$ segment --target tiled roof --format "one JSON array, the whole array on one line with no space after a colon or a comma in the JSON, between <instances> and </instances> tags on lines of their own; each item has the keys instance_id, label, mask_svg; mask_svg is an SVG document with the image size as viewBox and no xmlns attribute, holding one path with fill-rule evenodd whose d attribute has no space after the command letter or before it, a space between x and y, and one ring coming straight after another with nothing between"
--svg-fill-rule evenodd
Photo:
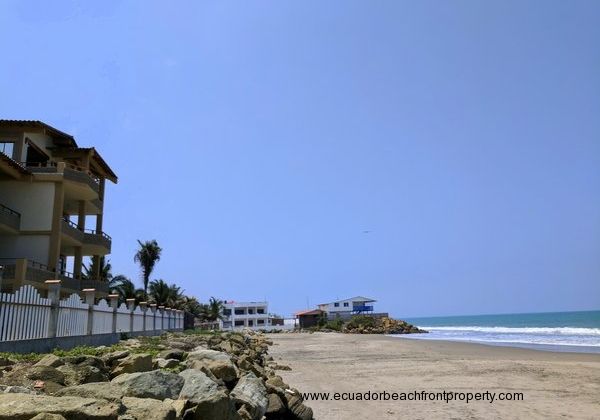
<instances>
[{"instance_id":1,"label":"tiled roof","mask_svg":"<svg viewBox=\"0 0 600 420\"><path fill-rule=\"evenodd\" d=\"M0 119L0 127L31 127L40 128L46 130L50 136L66 141L70 146L77 147L74 137L51 126L45 123L38 120L14 120Z\"/></svg>"}]
</instances>

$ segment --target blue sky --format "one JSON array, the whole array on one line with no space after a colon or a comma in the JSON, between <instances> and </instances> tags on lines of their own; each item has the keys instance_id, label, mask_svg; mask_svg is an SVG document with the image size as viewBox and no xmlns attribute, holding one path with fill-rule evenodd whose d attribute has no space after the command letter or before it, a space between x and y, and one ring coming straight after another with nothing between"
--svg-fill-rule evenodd
<instances>
[{"instance_id":1,"label":"blue sky","mask_svg":"<svg viewBox=\"0 0 600 420\"><path fill-rule=\"evenodd\" d=\"M593 1L421 1L348 1L174 2L1 1L0 32L4 60L0 70L0 115L4 118L40 119L76 136L81 146L96 146L121 178L107 190L105 229L113 238L113 270L140 280L133 258L137 239L156 239L165 250L154 276L178 284L204 301L213 296L236 300L269 300L272 310L285 315L313 304L361 294L378 299L378 308L401 316L600 309L600 3Z\"/></svg>"}]
</instances>

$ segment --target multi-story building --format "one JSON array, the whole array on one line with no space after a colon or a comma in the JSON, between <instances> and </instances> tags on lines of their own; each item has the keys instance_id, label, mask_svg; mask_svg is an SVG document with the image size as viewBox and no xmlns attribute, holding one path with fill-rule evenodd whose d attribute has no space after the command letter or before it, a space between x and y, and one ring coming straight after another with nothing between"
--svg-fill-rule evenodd
<instances>
[{"instance_id":1,"label":"multi-story building","mask_svg":"<svg viewBox=\"0 0 600 420\"><path fill-rule=\"evenodd\" d=\"M271 324L268 312L268 302L225 302L222 317L220 321L220 328L224 330L242 329L245 328L257 329L270 328Z\"/></svg>"},{"instance_id":2,"label":"multi-story building","mask_svg":"<svg viewBox=\"0 0 600 420\"><path fill-rule=\"evenodd\" d=\"M15 289L23 284L32 284L42 290L46 279L61 279L64 293L78 292L85 288L94 288L99 292L108 292L106 283L100 281L99 264L100 257L109 254L111 249L111 238L103 230L104 193L106 180L116 183L117 177L95 148L80 148L73 137L40 121L0 120L0 264L3 268L1 281L3 290ZM90 255L96 262L94 271L82 279L83 259Z\"/></svg>"},{"instance_id":3,"label":"multi-story building","mask_svg":"<svg viewBox=\"0 0 600 420\"><path fill-rule=\"evenodd\" d=\"M357 295L356 297L335 301L318 305L318 309L322 311L330 318L338 316L341 317L345 317L357 314L371 314L374 312L374 308L373 304L376 300Z\"/></svg>"}]
</instances>

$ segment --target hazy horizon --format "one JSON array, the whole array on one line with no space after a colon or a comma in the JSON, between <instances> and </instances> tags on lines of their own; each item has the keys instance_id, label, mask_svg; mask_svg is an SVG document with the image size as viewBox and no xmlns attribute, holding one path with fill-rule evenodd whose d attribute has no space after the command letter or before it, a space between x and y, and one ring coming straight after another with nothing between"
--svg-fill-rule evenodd
<instances>
[{"instance_id":1,"label":"hazy horizon","mask_svg":"<svg viewBox=\"0 0 600 420\"><path fill-rule=\"evenodd\" d=\"M6 62L0 70L0 117L7 119L37 119L73 135L81 146L95 146L119 177L119 184L107 186L104 228L113 239L110 259L114 274L124 274L141 283L133 257L139 240L156 239L164 251L152 277L176 284L205 302L210 296L239 301L268 299L271 312L287 315L319 303L360 295L376 298L376 310L407 318L436 316L600 310L600 3L588 1L418 2L222 2L93 1L5 1L0 6L0 24Z\"/></svg>"}]
</instances>

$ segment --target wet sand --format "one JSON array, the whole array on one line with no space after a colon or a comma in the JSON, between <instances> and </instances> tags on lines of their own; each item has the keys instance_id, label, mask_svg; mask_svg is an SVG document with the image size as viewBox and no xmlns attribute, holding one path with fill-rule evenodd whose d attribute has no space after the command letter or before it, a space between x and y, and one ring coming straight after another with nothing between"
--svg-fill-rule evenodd
<instances>
[{"instance_id":1,"label":"wet sand","mask_svg":"<svg viewBox=\"0 0 600 420\"><path fill-rule=\"evenodd\" d=\"M310 334L270 334L274 344L269 351L278 363L289 365L293 370L279 372L285 381L302 392L378 392L398 393L451 391L458 392L523 393L524 401L473 401L468 403L456 401L305 401L307 405L313 408L316 419L436 419L559 418L600 419L600 354L565 353L441 341L423 341L373 335L353 335L330 333Z\"/></svg>"}]
</instances>

